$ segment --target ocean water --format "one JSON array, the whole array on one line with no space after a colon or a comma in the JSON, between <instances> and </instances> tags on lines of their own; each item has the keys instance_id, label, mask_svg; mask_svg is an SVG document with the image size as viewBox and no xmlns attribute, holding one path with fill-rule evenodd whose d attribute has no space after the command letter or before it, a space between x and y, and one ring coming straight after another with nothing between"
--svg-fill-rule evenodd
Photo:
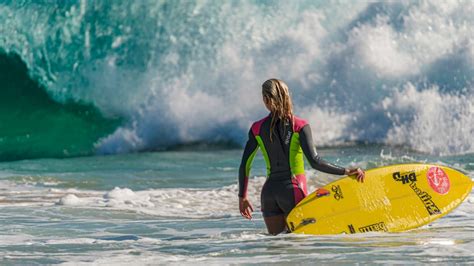
<instances>
[{"instance_id":1,"label":"ocean water","mask_svg":"<svg viewBox=\"0 0 474 266\"><path fill-rule=\"evenodd\" d=\"M454 212L430 225L405 233L323 237L288 235L273 237L266 235L261 215L257 211L252 221L242 220L237 210L237 168L251 122L268 114L261 100L261 84L268 78L277 77L286 81L291 90L295 113L309 121L317 147L327 159L338 164L369 168L402 162L426 162L446 165L465 171L472 179L474 167L474 2L470 0L330 1L307 0L293 1L266 0L214 1L128 0L96 1L0 0L0 264L95 264L166 263L184 264L281 263L350 263L473 262L473 194ZM249 192L257 210L259 190L265 180L263 161L259 157L252 173ZM307 169L312 189L336 178Z\"/></svg>"},{"instance_id":2,"label":"ocean water","mask_svg":"<svg viewBox=\"0 0 474 266\"><path fill-rule=\"evenodd\" d=\"M241 217L238 209L236 175L242 150L215 150L211 151L193 151L163 152L60 159L39 159L0 163L0 264L108 264L113 265L140 264L246 264L341 263L345 264L362 263L472 263L474 255L474 197L473 193L453 212L429 225L403 233L378 233L326 236L310 236L287 234L272 236L267 234L259 208L259 192L264 181L264 162L261 156L257 156L252 178L249 183L249 196L255 208L254 218L250 221ZM441 157L429 156L391 147L370 145L342 147L319 150L329 160L344 165L355 165L367 168L397 163L427 162L453 166L474 177L474 155ZM308 169L310 191L337 178Z\"/></svg>"}]
</instances>

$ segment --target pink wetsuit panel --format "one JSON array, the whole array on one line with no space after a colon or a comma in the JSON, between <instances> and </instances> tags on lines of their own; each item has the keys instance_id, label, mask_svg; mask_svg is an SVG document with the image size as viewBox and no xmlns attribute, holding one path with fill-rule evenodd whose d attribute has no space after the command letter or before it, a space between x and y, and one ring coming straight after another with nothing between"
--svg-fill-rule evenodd
<instances>
[{"instance_id":1,"label":"pink wetsuit panel","mask_svg":"<svg viewBox=\"0 0 474 266\"><path fill-rule=\"evenodd\" d=\"M256 122L254 122L251 128L252 128L252 132L254 135L255 136L259 135L261 127L263 123L268 117L268 116Z\"/></svg>"},{"instance_id":2,"label":"pink wetsuit panel","mask_svg":"<svg viewBox=\"0 0 474 266\"><path fill-rule=\"evenodd\" d=\"M293 131L296 132L300 132L305 125L308 124L307 121L298 117L294 116L294 120Z\"/></svg>"}]
</instances>

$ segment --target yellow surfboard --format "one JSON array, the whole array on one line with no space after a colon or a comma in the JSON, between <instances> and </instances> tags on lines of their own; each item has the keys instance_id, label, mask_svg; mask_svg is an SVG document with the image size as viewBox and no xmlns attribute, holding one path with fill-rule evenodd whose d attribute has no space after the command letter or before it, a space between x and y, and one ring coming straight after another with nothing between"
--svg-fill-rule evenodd
<instances>
[{"instance_id":1,"label":"yellow surfboard","mask_svg":"<svg viewBox=\"0 0 474 266\"><path fill-rule=\"evenodd\" d=\"M472 188L472 182L469 177L453 169L443 166L423 164L401 164L367 170L364 183L357 182L354 176L347 176L323 187L331 194L318 197L314 192L301 201L291 212L287 218L287 225L291 232L304 234L322 234L359 233L379 231L386 232L399 232L415 228L429 223L447 214L459 205L469 194Z\"/></svg>"}]
</instances>

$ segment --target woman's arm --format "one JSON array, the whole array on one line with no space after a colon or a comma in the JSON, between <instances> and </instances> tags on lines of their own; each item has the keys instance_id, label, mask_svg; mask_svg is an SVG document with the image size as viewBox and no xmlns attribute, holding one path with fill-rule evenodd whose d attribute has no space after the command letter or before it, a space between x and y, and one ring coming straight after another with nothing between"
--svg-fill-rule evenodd
<instances>
[{"instance_id":1,"label":"woman's arm","mask_svg":"<svg viewBox=\"0 0 474 266\"><path fill-rule=\"evenodd\" d=\"M359 182L363 182L365 177L365 173L362 169L358 168L350 168L352 169L345 168L331 164L322 159L317 153L314 147L312 139L311 127L307 123L300 132L300 142L303 152L313 168L317 170L332 174L341 175L357 175L356 177Z\"/></svg>"},{"instance_id":2,"label":"woman's arm","mask_svg":"<svg viewBox=\"0 0 474 266\"><path fill-rule=\"evenodd\" d=\"M314 147L312 136L311 127L307 123L300 132L300 143L304 154L312 167L317 170L327 173L331 174L340 175L348 174L350 172L344 168L330 163L322 159L317 153Z\"/></svg>"},{"instance_id":3,"label":"woman's arm","mask_svg":"<svg viewBox=\"0 0 474 266\"><path fill-rule=\"evenodd\" d=\"M244 151L239 169L239 194L238 192L239 200L239 206L240 212L242 216L248 219L252 218L253 207L247 198L247 193L248 179L252 163L258 148L258 144L251 130L250 129L248 136L248 140L245 146Z\"/></svg>"},{"instance_id":4,"label":"woman's arm","mask_svg":"<svg viewBox=\"0 0 474 266\"><path fill-rule=\"evenodd\" d=\"M247 191L248 179L253 160L258 148L258 144L251 130L250 130L248 134L248 140L245 146L243 155L242 156L242 160L239 169L239 197L246 197Z\"/></svg>"}]
</instances>

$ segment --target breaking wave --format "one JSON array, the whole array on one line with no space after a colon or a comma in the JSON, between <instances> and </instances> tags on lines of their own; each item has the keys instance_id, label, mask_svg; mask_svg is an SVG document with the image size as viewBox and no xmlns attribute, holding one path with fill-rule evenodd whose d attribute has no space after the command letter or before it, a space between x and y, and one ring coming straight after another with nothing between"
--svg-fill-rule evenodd
<instances>
[{"instance_id":1,"label":"breaking wave","mask_svg":"<svg viewBox=\"0 0 474 266\"><path fill-rule=\"evenodd\" d=\"M29 78L45 91L52 104L60 109L71 103L79 103L94 111L99 122L85 121L81 128L93 128L98 125L108 125L92 134L76 134L77 138L57 143L48 142L36 149L38 158L57 146L61 151L79 141L85 143L80 151L72 154L117 153L161 149L188 143L243 143L251 122L266 114L261 98L260 85L266 78L277 77L285 80L291 88L297 114L308 119L313 127L316 145L331 146L351 141L404 145L423 152L441 154L474 153L472 137L474 133L474 4L470 1L420 1L329 3L306 1L246 1L219 3L202 1L190 2L123 1L69 2L51 4L46 2L11 1L0 5L0 41L1 59L17 55L26 66L20 80ZM66 119L51 132L68 132L81 127L69 127ZM27 157L32 152L27 150L8 155L15 158ZM32 136L41 141L45 136L31 131ZM14 89L20 90L22 85L17 82ZM7 59L7 70L12 61Z\"/></svg>"}]
</instances>

